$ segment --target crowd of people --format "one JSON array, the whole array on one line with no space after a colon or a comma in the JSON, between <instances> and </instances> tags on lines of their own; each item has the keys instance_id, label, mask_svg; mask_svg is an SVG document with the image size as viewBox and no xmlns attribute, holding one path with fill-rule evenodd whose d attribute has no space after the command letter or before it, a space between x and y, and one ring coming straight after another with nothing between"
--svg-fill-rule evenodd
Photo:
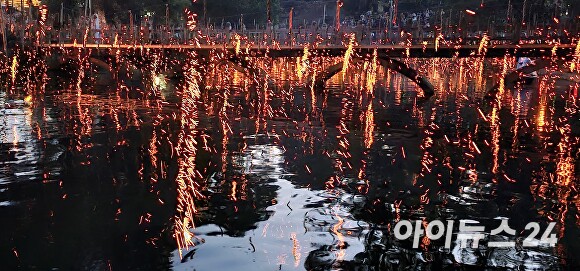
<instances>
[{"instance_id":1,"label":"crowd of people","mask_svg":"<svg viewBox=\"0 0 580 271\"><path fill-rule=\"evenodd\" d=\"M429 9L424 10L426 11L420 12L404 12L400 13L400 24L403 26L407 26L418 27L422 26L427 28L430 27L431 23L431 18L433 18L434 12Z\"/></svg>"},{"instance_id":2,"label":"crowd of people","mask_svg":"<svg viewBox=\"0 0 580 271\"><path fill-rule=\"evenodd\" d=\"M292 29L289 29L290 24L287 19L283 19L270 26L253 22L244 21L243 15L238 19L227 21L223 20L206 24L199 21L199 26L210 40L217 43L231 39L234 34L239 34L256 40L263 39L265 35L274 35L268 39L281 41L303 43L321 39L338 43L343 33L354 33L358 42L362 44L388 43L405 41L411 39L415 42L420 42L425 39L433 39L442 28L440 24L444 18L448 21L454 19L448 14L427 8L421 11L405 11L397 12L396 18L391 18L389 9L382 12L368 12L355 16L343 16L338 30L333 17L311 21L294 19ZM114 39L121 43L135 43L139 44L162 43L185 43L192 37L192 33L188 33L185 22L160 22L146 16L137 18L133 17L133 24L124 24L109 18L98 12L92 15L82 16L73 22L70 18L65 22L61 22L57 14L52 14L47 25L47 34L49 42L84 42L110 44ZM444 34L446 39L455 39L460 37L481 36L483 32L476 32L472 31L466 34L447 27ZM6 14L4 22L10 21L19 22L19 13Z\"/></svg>"}]
</instances>

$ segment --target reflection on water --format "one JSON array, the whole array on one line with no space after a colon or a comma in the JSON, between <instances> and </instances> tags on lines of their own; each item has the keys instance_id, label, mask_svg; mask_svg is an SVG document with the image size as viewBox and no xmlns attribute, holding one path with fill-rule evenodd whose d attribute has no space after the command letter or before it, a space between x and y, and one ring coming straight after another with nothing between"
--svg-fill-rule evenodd
<instances>
[{"instance_id":1,"label":"reflection on water","mask_svg":"<svg viewBox=\"0 0 580 271\"><path fill-rule=\"evenodd\" d=\"M343 258L348 250L351 257L365 248L360 244L346 248L344 233L350 235L361 232L369 226L363 222L357 223L341 203L342 192L316 192L306 188L298 188L290 181L295 175L287 173L284 167L285 162L284 151L278 146L266 143L274 141L273 135L259 135L249 139L263 144L250 146L235 160L231 162L239 169L232 173L229 188L223 192L232 205L216 207L226 214L219 214L220 210L215 210L216 221L226 220L219 224L210 223L196 228L195 233L203 238L203 243L196 248L195 253L178 268L189 269L185 266L206 270L214 268L222 270L229 269L267 269L273 266L289 266L302 268L309 259L308 253L327 243L332 249L334 257ZM258 215L255 219L260 222L244 227L247 212L254 212ZM265 189L265 196L256 195L254 189ZM174 261L179 262L179 257L175 254ZM253 188L256 186L268 186L263 188ZM212 178L211 182L221 182ZM241 227L234 228L238 223ZM224 184L229 181L223 179ZM311 208L304 208L305 204ZM198 261L199 257L205 260Z\"/></svg>"},{"instance_id":2,"label":"reflection on water","mask_svg":"<svg viewBox=\"0 0 580 271\"><path fill-rule=\"evenodd\" d=\"M71 64L66 74L48 73L49 85L35 84L34 76L24 77L17 66L7 76L27 88L16 87L0 93L0 215L5 218L0 224L1 260L9 268L114 270L153 269L200 270L441 270L467 269L558 270L578 268L580 221L578 191L579 144L577 99L571 81L557 80L550 73L532 84L499 89L496 99L484 100L486 86L501 81L514 64L514 58L494 59L405 60L427 74L439 91L428 101L413 83L376 65L376 54L367 61L346 60L343 74L335 76L322 94L313 88L317 70L338 63L339 59L310 56L307 47L303 57L285 60L247 60L258 72L247 78L219 55L212 55L209 65L192 53L179 60L167 60L165 56L152 53L137 62L116 54L117 61L131 63L132 69L120 69L115 89L101 88L102 72L79 57L84 69ZM422 221L424 227L433 220L475 220L491 231L506 217L519 236L486 236L477 249L459 247L457 222L450 248L444 248L444 241L420 238L420 248L414 249L411 241L396 240L391 232L396 222L408 219ZM540 222L543 228L554 220L559 240L555 248L521 246L527 222ZM514 248L487 248L487 241L516 241Z\"/></svg>"}]
</instances>

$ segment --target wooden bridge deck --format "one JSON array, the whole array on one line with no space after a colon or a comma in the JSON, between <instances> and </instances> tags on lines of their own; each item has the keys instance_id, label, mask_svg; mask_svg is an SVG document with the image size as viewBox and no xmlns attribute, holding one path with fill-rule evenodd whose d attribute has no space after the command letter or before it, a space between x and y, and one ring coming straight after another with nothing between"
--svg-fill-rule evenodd
<instances>
[{"instance_id":1,"label":"wooden bridge deck","mask_svg":"<svg viewBox=\"0 0 580 271\"><path fill-rule=\"evenodd\" d=\"M435 45L414 45L409 47L398 45L354 46L356 53L361 55L372 54L375 49L383 56L402 58L408 57L415 58L440 58L463 57L482 57L493 58L502 57L506 55L534 57L573 57L576 46L571 44L552 45L542 44L508 45L503 44L501 45L488 45L485 55L481 55L479 51L479 45L459 45L451 47L445 46L441 46L435 50ZM193 50L203 53L207 53L213 50L227 50L233 52L234 48L232 46L226 47L222 45L136 45L117 45L91 44L50 44L42 47L53 49L65 49L82 48L97 50L108 50L112 49L129 50L177 50L182 51ZM304 47L294 46L263 47L257 46L248 47L242 46L240 51L244 52L248 51L251 56L262 57L295 57L302 56ZM314 55L321 56L341 56L345 54L346 48L343 46L327 46L323 45L315 48L310 48L309 52Z\"/></svg>"}]
</instances>

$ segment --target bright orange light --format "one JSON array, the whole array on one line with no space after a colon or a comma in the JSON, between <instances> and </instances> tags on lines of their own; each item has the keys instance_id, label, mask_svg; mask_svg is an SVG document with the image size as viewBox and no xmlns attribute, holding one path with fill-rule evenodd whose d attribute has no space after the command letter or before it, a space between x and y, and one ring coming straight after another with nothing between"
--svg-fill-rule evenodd
<instances>
[{"instance_id":1,"label":"bright orange light","mask_svg":"<svg viewBox=\"0 0 580 271\"><path fill-rule=\"evenodd\" d=\"M471 15L475 15L476 13L477 12L468 9L464 10L467 11L465 12Z\"/></svg>"}]
</instances>

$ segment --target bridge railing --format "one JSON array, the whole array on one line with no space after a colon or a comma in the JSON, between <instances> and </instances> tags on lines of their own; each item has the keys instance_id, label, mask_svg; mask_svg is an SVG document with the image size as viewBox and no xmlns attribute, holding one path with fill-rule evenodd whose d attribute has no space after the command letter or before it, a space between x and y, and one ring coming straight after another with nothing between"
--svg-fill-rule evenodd
<instances>
[{"instance_id":1,"label":"bridge railing","mask_svg":"<svg viewBox=\"0 0 580 271\"><path fill-rule=\"evenodd\" d=\"M134 45L159 44L173 45L198 43L203 44L219 44L234 43L238 38L241 44L268 45L274 43L287 46L295 46L299 47L308 44L316 43L324 45L342 45L348 42L349 34L353 34L358 45L417 44L434 44L438 35L442 37L439 42L457 44L478 44L484 35L488 35L495 43L502 43L506 44L513 43L514 37L498 30L494 33L449 31L442 33L432 29L412 29L386 31L382 29L359 27L344 27L337 31L332 27L322 28L280 29L252 29L248 30L206 29L193 32L181 27L149 29L138 27L131 28L127 26L122 26L118 28L107 28L99 30L86 28L85 29L74 27L55 29L48 29L43 40L44 44L64 44L69 43L86 44L101 44L105 45L124 44ZM537 43L547 42L546 36L535 36L531 33L522 33L521 38ZM551 37L551 39L563 39L560 37Z\"/></svg>"}]
</instances>

